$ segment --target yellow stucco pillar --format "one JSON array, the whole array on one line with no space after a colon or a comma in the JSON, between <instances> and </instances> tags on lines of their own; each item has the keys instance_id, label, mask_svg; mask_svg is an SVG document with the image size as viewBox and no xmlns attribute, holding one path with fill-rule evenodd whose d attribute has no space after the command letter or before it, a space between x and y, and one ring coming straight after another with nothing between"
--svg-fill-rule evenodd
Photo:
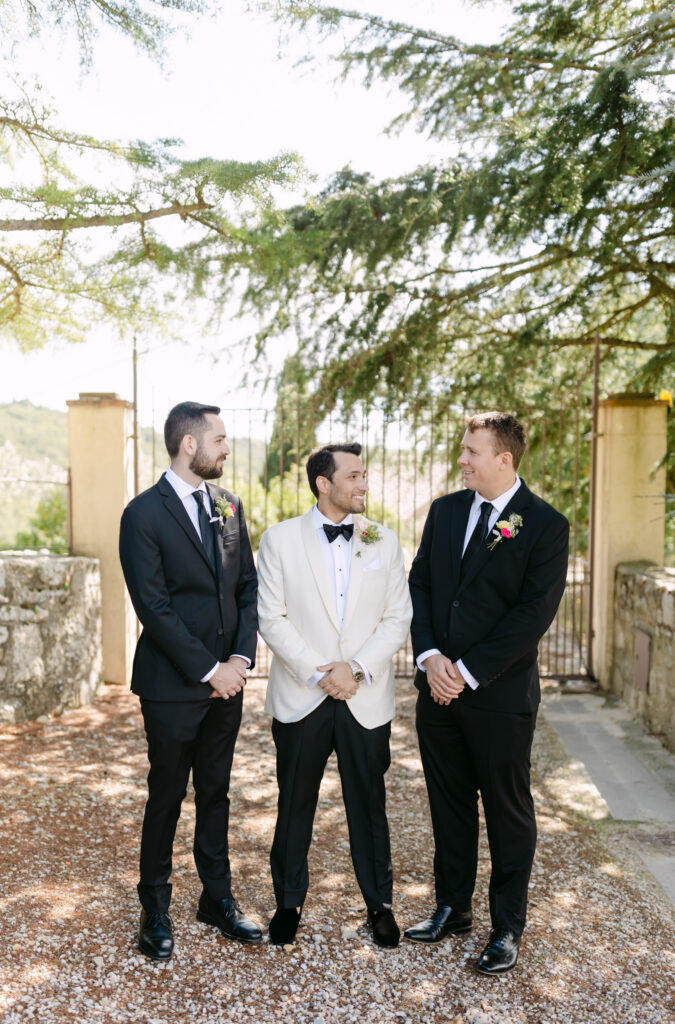
<instances>
[{"instance_id":1,"label":"yellow stucco pillar","mask_svg":"<svg viewBox=\"0 0 675 1024\"><path fill-rule=\"evenodd\" d=\"M594 524L594 552L592 572L593 600L593 667L595 676L605 690L611 686L614 618L613 611L616 566L623 562L646 561L662 565L664 557L665 503L665 465L657 468L667 452L666 420L668 407L664 401L621 394L599 402Z\"/></svg>"},{"instance_id":2,"label":"yellow stucco pillar","mask_svg":"<svg viewBox=\"0 0 675 1024\"><path fill-rule=\"evenodd\" d=\"M118 554L119 521L123 510L133 494L133 433L132 404L111 393L81 393L78 399L69 401L68 431L69 459L72 484L71 510L73 554L93 556L100 560L102 599L102 633L103 677L106 682L129 683L136 636L135 619L127 594Z\"/></svg>"}]
</instances>

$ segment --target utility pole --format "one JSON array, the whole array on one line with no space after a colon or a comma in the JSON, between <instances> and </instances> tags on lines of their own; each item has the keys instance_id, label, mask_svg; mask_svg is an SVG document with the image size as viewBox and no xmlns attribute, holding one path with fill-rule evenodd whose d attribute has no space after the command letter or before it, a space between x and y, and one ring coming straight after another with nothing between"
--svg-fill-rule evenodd
<instances>
[{"instance_id":1,"label":"utility pole","mask_svg":"<svg viewBox=\"0 0 675 1024\"><path fill-rule=\"evenodd\" d=\"M594 615L593 578L596 542L595 531L595 518L597 498L596 494L598 422L600 364L600 338L596 336L593 357L593 379L592 412L589 509L589 531L588 556L590 580L589 597L587 609L587 672L592 681L595 677L594 664L594 650L593 619Z\"/></svg>"},{"instance_id":2,"label":"utility pole","mask_svg":"<svg viewBox=\"0 0 675 1024\"><path fill-rule=\"evenodd\" d=\"M154 483L156 479L156 443L155 420L155 389L153 385L152 392L152 482Z\"/></svg>"},{"instance_id":3,"label":"utility pole","mask_svg":"<svg viewBox=\"0 0 675 1024\"><path fill-rule=\"evenodd\" d=\"M138 359L136 335L134 333L133 340L133 459L134 481L134 495L139 495L139 447L138 424L138 378L137 367Z\"/></svg>"}]
</instances>

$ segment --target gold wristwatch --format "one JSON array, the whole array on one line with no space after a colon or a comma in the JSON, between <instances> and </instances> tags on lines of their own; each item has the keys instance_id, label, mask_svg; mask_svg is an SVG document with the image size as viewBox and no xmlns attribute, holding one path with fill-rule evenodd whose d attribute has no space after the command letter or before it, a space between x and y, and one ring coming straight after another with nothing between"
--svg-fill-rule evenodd
<instances>
[{"instance_id":1,"label":"gold wristwatch","mask_svg":"<svg viewBox=\"0 0 675 1024\"><path fill-rule=\"evenodd\" d=\"M363 670L359 664L355 661L352 660L347 663L351 669L354 681L360 684L364 682L365 678L365 674Z\"/></svg>"}]
</instances>

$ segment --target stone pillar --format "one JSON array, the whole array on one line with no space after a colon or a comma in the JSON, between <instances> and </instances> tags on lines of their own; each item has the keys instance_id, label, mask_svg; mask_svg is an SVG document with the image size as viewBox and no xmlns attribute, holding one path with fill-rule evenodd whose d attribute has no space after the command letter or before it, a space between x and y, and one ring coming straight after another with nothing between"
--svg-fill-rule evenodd
<instances>
[{"instance_id":1,"label":"stone pillar","mask_svg":"<svg viewBox=\"0 0 675 1024\"><path fill-rule=\"evenodd\" d=\"M119 521L123 510L133 494L133 435L132 404L113 393L80 393L79 399L66 402L69 408L68 427L69 459L72 482L72 524L73 554L97 557L100 563L102 598L102 633L103 677L106 682L129 683L136 633L135 617L127 594L118 554Z\"/></svg>"},{"instance_id":2,"label":"stone pillar","mask_svg":"<svg viewBox=\"0 0 675 1024\"><path fill-rule=\"evenodd\" d=\"M662 565L664 557L665 507L665 466L657 467L667 452L666 422L667 402L640 396L618 395L599 402L594 525L594 556L592 570L593 602L593 671L602 688L610 689L613 668L614 594L616 567L623 562L644 561Z\"/></svg>"}]
</instances>

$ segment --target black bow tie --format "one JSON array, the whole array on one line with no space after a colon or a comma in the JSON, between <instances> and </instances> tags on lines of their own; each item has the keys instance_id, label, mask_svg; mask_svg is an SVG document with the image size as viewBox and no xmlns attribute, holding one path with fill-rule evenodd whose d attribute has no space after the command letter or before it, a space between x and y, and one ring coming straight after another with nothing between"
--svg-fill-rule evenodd
<instances>
[{"instance_id":1,"label":"black bow tie","mask_svg":"<svg viewBox=\"0 0 675 1024\"><path fill-rule=\"evenodd\" d=\"M327 536L330 543L332 543L340 534L347 540L351 540L353 533L353 524L343 524L339 525L323 524L323 528Z\"/></svg>"}]
</instances>

